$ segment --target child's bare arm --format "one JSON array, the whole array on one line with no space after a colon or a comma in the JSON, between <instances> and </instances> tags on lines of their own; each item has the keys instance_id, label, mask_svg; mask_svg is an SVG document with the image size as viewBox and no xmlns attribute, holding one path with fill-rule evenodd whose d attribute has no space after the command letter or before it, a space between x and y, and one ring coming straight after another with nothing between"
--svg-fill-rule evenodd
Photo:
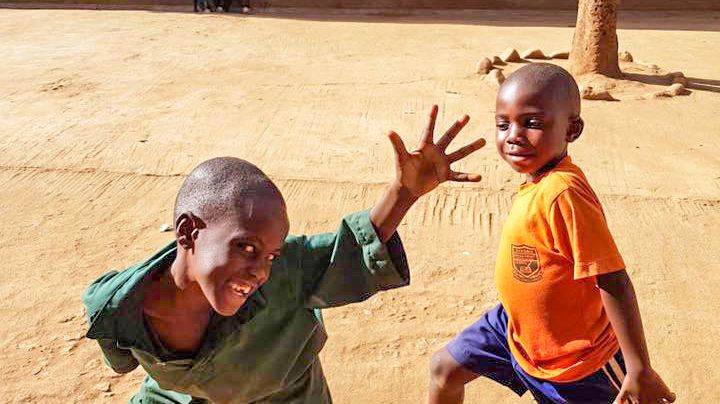
<instances>
[{"instance_id":1,"label":"child's bare arm","mask_svg":"<svg viewBox=\"0 0 720 404\"><path fill-rule=\"evenodd\" d=\"M481 175L456 172L450 169L451 164L462 159L485 145L485 140L480 138L452 153L446 153L446 149L455 137L469 121L469 117L465 115L454 123L445 133L442 138L435 143L433 137L435 122L439 108L435 105L431 110L428 123L418 148L412 152L408 152L402 140L398 134L392 131L388 135L395 151L396 163L396 177L384 195L375 205L371 211L370 216L379 236L383 242L387 241L394 233L407 212L416 200L421 196L433 190L441 183L446 181L471 182L477 182L481 180Z\"/></svg>"},{"instance_id":2,"label":"child's bare arm","mask_svg":"<svg viewBox=\"0 0 720 404\"><path fill-rule=\"evenodd\" d=\"M637 404L671 402L675 402L675 396L651 366L642 324L635 293L632 283L625 270L597 276L597 282L601 292L602 301L619 342L627 368L627 374L615 402L616 404L631 403Z\"/></svg>"}]
</instances>

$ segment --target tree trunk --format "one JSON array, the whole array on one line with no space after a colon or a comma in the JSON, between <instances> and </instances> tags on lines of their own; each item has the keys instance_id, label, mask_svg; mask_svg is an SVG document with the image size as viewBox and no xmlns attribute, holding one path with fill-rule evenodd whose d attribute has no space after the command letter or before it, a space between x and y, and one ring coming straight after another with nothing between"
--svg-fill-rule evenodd
<instances>
[{"instance_id":1,"label":"tree trunk","mask_svg":"<svg viewBox=\"0 0 720 404\"><path fill-rule=\"evenodd\" d=\"M572 74L576 76L591 73L595 73L619 79L621 73L618 62L618 46L616 30L617 22L617 11L619 0L579 0L577 19L570 56L570 69Z\"/></svg>"}]
</instances>

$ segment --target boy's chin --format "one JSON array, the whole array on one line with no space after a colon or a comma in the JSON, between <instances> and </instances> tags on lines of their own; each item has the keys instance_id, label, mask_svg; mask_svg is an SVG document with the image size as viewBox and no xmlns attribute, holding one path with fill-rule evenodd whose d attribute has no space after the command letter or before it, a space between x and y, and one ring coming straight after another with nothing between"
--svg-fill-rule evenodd
<instances>
[{"instance_id":1,"label":"boy's chin","mask_svg":"<svg viewBox=\"0 0 720 404\"><path fill-rule=\"evenodd\" d=\"M217 304L211 304L214 311L218 314L225 317L230 317L235 315L245 304L247 299L245 299L241 302L237 302L229 303L229 302L222 304L223 303Z\"/></svg>"},{"instance_id":2,"label":"boy's chin","mask_svg":"<svg viewBox=\"0 0 720 404\"><path fill-rule=\"evenodd\" d=\"M520 159L510 156L505 155L503 157L506 163L516 172L522 174L527 174L532 172L531 167L533 166L533 162L528 159Z\"/></svg>"},{"instance_id":3,"label":"boy's chin","mask_svg":"<svg viewBox=\"0 0 720 404\"><path fill-rule=\"evenodd\" d=\"M510 162L508 162L513 171L518 172L516 173L527 175L533 172L530 166L523 165Z\"/></svg>"},{"instance_id":4,"label":"boy's chin","mask_svg":"<svg viewBox=\"0 0 720 404\"><path fill-rule=\"evenodd\" d=\"M226 317L231 317L235 315L240 309L242 306L235 308L213 308L215 312L221 316Z\"/></svg>"},{"instance_id":5,"label":"boy's chin","mask_svg":"<svg viewBox=\"0 0 720 404\"><path fill-rule=\"evenodd\" d=\"M525 161L518 161L506 160L507 162L514 171L520 174L527 175L531 175L541 169L543 166L542 164L538 164L537 161L523 160Z\"/></svg>"}]
</instances>

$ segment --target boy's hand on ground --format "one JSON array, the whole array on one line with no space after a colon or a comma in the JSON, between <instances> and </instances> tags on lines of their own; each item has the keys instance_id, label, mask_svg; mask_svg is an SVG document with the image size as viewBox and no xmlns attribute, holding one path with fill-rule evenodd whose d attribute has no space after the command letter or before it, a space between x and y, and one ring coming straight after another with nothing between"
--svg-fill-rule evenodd
<instances>
[{"instance_id":1,"label":"boy's hand on ground","mask_svg":"<svg viewBox=\"0 0 720 404\"><path fill-rule=\"evenodd\" d=\"M649 371L638 373L628 373L625 377L622 387L618 395L613 404L642 404L671 403L675 402L676 396L667 386L660 377L654 370L650 369Z\"/></svg>"},{"instance_id":2,"label":"boy's hand on ground","mask_svg":"<svg viewBox=\"0 0 720 404\"><path fill-rule=\"evenodd\" d=\"M477 182L481 180L481 175L452 171L449 165L460 160L484 146L486 142L481 138L449 154L446 153L446 149L455 137L469 121L469 116L465 115L451 126L436 144L433 140L434 127L438 112L438 108L435 104L431 110L427 127L418 148L412 152L408 152L401 137L392 130L388 135L394 147L396 159L396 179L401 187L405 188L413 198L418 198L424 194L433 190L441 183L446 181L469 182Z\"/></svg>"}]
</instances>

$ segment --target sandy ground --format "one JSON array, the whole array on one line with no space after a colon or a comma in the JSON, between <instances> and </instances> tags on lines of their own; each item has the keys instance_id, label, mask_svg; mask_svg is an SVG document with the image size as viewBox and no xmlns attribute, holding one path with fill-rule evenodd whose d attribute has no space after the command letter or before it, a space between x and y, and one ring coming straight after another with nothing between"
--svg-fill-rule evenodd
<instances>
[{"instance_id":1,"label":"sandy ground","mask_svg":"<svg viewBox=\"0 0 720 404\"><path fill-rule=\"evenodd\" d=\"M495 87L473 74L476 60L511 46L519 48L568 49L572 35L572 18L549 14L498 13L431 20L374 17L288 18L107 11L34 11L0 10L0 112L0 245L0 302L0 401L13 403L126 402L138 385L142 371L118 377L103 366L95 343L81 338L85 329L79 297L87 283L110 268L121 268L148 255L170 239L157 228L170 220L174 195L184 175L201 159L231 154L253 160L276 180L288 198L293 233L333 230L344 214L371 206L392 175L391 148L383 134L392 127L413 144L431 104L440 104L442 126L466 112L473 117L457 144L492 135ZM619 31L620 48L631 51L637 60L679 71L705 85L688 96L669 99L584 102L585 135L570 151L601 197L612 229L637 288L654 365L677 392L682 403L720 403L718 384L720 252L720 120L720 66L718 13L639 17ZM442 187L415 206L401 228L414 274L411 287L380 295L361 305L325 311L330 339L322 356L337 403L421 403L425 395L429 355L496 302L492 271L501 225L520 180L489 146L458 167L484 175L480 185ZM506 390L484 379L468 387L469 403L513 403L519 401Z\"/></svg>"}]
</instances>

